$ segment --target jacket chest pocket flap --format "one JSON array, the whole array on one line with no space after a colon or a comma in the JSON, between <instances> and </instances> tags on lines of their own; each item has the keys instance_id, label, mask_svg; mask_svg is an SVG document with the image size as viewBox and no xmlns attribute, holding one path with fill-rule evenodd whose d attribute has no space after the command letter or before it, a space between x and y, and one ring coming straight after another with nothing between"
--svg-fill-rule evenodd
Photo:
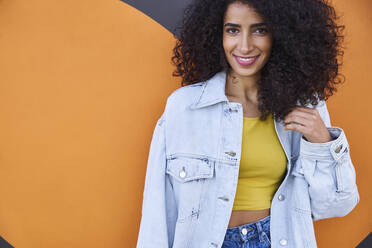
<instances>
[{"instance_id":1,"label":"jacket chest pocket flap","mask_svg":"<svg viewBox=\"0 0 372 248\"><path fill-rule=\"evenodd\" d=\"M212 178L214 171L214 163L206 158L201 158L179 157L176 157L168 159L166 168L166 172L179 182L182 183L188 182L193 180L202 179Z\"/></svg>"}]
</instances>

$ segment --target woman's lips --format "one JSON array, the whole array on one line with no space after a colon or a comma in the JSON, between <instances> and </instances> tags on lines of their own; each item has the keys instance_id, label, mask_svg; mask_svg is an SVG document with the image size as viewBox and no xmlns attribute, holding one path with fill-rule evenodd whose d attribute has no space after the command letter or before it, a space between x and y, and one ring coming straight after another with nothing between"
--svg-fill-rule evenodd
<instances>
[{"instance_id":1,"label":"woman's lips","mask_svg":"<svg viewBox=\"0 0 372 248\"><path fill-rule=\"evenodd\" d=\"M234 54L234 57L237 62L238 63L243 66L246 66L251 65L257 61L257 60L260 55L253 57L243 57L235 56Z\"/></svg>"}]
</instances>

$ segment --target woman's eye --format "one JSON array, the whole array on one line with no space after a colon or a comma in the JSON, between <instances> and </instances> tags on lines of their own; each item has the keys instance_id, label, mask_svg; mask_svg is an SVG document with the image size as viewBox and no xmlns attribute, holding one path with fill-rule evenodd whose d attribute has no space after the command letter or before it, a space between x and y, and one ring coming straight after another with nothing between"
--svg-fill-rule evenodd
<instances>
[{"instance_id":1,"label":"woman's eye","mask_svg":"<svg viewBox=\"0 0 372 248\"><path fill-rule=\"evenodd\" d=\"M268 31L268 29L264 28L259 28L254 31L257 33L262 34L266 34Z\"/></svg>"},{"instance_id":2,"label":"woman's eye","mask_svg":"<svg viewBox=\"0 0 372 248\"><path fill-rule=\"evenodd\" d=\"M229 28L225 30L227 31L226 32L233 34L237 33L239 31L235 28Z\"/></svg>"}]
</instances>

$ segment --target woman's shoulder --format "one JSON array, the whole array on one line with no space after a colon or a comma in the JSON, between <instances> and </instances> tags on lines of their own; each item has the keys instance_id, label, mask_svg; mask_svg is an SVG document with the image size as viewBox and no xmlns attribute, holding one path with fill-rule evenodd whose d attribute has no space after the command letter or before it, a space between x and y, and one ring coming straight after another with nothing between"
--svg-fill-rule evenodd
<instances>
[{"instance_id":1,"label":"woman's shoulder","mask_svg":"<svg viewBox=\"0 0 372 248\"><path fill-rule=\"evenodd\" d=\"M205 82L198 82L196 83L184 86L181 87L176 89L168 96L166 105L167 108L171 108L173 109L174 107L179 108L183 108L188 106L192 104L199 99L200 96L203 90L203 85L204 87Z\"/></svg>"},{"instance_id":2,"label":"woman's shoulder","mask_svg":"<svg viewBox=\"0 0 372 248\"><path fill-rule=\"evenodd\" d=\"M174 104L184 106L189 106L198 102L203 94L203 93L208 91L208 96L212 98L219 97L221 96L221 89L224 88L224 84L226 77L226 72L227 71L223 70L216 73L208 79L184 86L177 89L173 91L170 95L167 100L169 104Z\"/></svg>"},{"instance_id":3,"label":"woman's shoulder","mask_svg":"<svg viewBox=\"0 0 372 248\"><path fill-rule=\"evenodd\" d=\"M206 82L198 82L196 83L191 84L184 86L183 86L174 90L169 96L169 98L174 98L181 97L185 95L198 93L201 91L202 87L205 83Z\"/></svg>"}]
</instances>

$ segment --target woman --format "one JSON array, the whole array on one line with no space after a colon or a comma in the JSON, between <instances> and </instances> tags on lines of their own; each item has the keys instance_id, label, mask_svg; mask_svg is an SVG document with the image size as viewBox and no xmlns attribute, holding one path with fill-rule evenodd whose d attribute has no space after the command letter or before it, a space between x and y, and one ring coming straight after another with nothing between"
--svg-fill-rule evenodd
<instances>
[{"instance_id":1,"label":"woman","mask_svg":"<svg viewBox=\"0 0 372 248\"><path fill-rule=\"evenodd\" d=\"M186 10L180 38L174 50L173 62L177 68L174 75L182 77L183 87L174 91L168 99L164 112L158 121L151 142L143 199L141 223L137 248L157 247L191 248L286 247L316 247L313 225L314 220L347 215L360 200L356 183L355 170L350 157L348 142L342 129L331 125L325 101L336 90L335 85L342 81L338 71L342 51L340 47L342 26L337 25L334 9L324 0L220 0L200 0L194 2Z\"/></svg>"}]
</instances>

